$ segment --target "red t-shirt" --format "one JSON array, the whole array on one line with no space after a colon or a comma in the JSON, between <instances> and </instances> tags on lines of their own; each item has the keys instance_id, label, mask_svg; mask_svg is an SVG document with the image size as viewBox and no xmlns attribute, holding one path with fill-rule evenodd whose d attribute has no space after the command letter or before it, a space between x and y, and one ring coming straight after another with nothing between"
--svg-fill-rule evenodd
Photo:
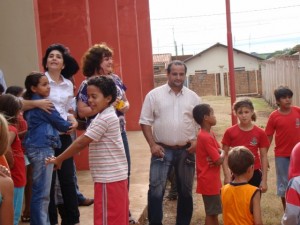
<instances>
[{"instance_id":1,"label":"red t-shirt","mask_svg":"<svg viewBox=\"0 0 300 225\"><path fill-rule=\"evenodd\" d=\"M243 146L247 147L254 155L255 156L255 160L254 169L261 169L261 165L259 151L260 148L268 148L270 145L269 140L265 132L260 128L255 125L254 125L252 129L248 131L243 130L236 124L225 131L222 141L222 144L230 147Z\"/></svg>"},{"instance_id":2,"label":"red t-shirt","mask_svg":"<svg viewBox=\"0 0 300 225\"><path fill-rule=\"evenodd\" d=\"M196 192L200 194L207 195L216 195L220 194L220 189L222 185L220 175L220 166L209 166L207 159L209 156L213 162L217 161L220 157L219 150L220 146L215 137L213 132L209 133L205 131L200 129L198 135L197 139L196 158L197 183Z\"/></svg>"},{"instance_id":3,"label":"red t-shirt","mask_svg":"<svg viewBox=\"0 0 300 225\"><path fill-rule=\"evenodd\" d=\"M11 145L14 162L14 165L12 169L11 167L11 173L14 184L14 187L24 187L26 184L26 175L25 164L24 155L23 151L21 147L21 142L18 136L18 132L15 126L9 125L9 130L10 132L14 132L16 135L14 140L12 144Z\"/></svg>"},{"instance_id":4,"label":"red t-shirt","mask_svg":"<svg viewBox=\"0 0 300 225\"><path fill-rule=\"evenodd\" d=\"M268 136L273 136L275 132L275 157L290 157L291 152L293 148L300 140L300 108L292 105L290 114L281 114L277 109L270 114L265 131Z\"/></svg>"}]
</instances>

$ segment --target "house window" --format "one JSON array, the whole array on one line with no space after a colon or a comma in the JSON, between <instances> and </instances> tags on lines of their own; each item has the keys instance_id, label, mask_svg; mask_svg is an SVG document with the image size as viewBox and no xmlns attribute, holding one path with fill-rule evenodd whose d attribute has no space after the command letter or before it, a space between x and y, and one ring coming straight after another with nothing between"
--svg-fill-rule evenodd
<instances>
[{"instance_id":1,"label":"house window","mask_svg":"<svg viewBox=\"0 0 300 225\"><path fill-rule=\"evenodd\" d=\"M245 67L235 67L234 70L237 71L245 71Z\"/></svg>"},{"instance_id":2,"label":"house window","mask_svg":"<svg viewBox=\"0 0 300 225\"><path fill-rule=\"evenodd\" d=\"M160 67L158 66L154 66L154 72L159 72L160 71Z\"/></svg>"},{"instance_id":3,"label":"house window","mask_svg":"<svg viewBox=\"0 0 300 225\"><path fill-rule=\"evenodd\" d=\"M207 74L207 70L195 70L195 73L200 74Z\"/></svg>"}]
</instances>

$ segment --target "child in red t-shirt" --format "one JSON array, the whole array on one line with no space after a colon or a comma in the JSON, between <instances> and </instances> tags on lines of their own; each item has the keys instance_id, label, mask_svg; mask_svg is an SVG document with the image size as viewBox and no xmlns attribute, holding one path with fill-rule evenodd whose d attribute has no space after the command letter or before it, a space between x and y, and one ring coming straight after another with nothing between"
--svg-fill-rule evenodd
<instances>
[{"instance_id":1,"label":"child in red t-shirt","mask_svg":"<svg viewBox=\"0 0 300 225\"><path fill-rule=\"evenodd\" d=\"M226 184L231 181L231 174L229 169L227 160L228 158L228 153L231 148L238 146L244 146L250 150L255 156L254 171L253 177L249 180L249 184L260 187L262 192L267 192L267 170L268 164L267 151L269 147L269 141L267 136L264 131L253 123L256 119L256 115L254 111L254 107L252 103L249 99L241 99L234 103L233 107L234 113L238 116L239 123L227 129L224 134L222 141L223 146L222 147L225 152L225 157L223 166L224 168L224 183Z\"/></svg>"},{"instance_id":2,"label":"child in red t-shirt","mask_svg":"<svg viewBox=\"0 0 300 225\"><path fill-rule=\"evenodd\" d=\"M224 158L224 151L221 150L213 132L211 131L211 127L216 125L216 118L213 109L207 104L201 104L194 107L193 111L193 115L194 119L201 127L198 134L197 138L196 159L197 183L197 187L196 192L202 195L204 203L206 216L205 220L205 224L210 225L218 225L218 214L222 213L221 201L220 196L220 190L222 186L220 176L220 166L223 162Z\"/></svg>"},{"instance_id":3,"label":"child in red t-shirt","mask_svg":"<svg viewBox=\"0 0 300 225\"><path fill-rule=\"evenodd\" d=\"M298 107L292 106L292 102L293 92L288 87L284 86L279 86L274 92L275 97L278 108L270 114L265 131L271 143L275 133L275 164L277 180L277 195L281 197L284 210L285 208L285 194L288 182L288 170L290 162L290 158L291 152L294 147L300 140L300 108Z\"/></svg>"}]
</instances>

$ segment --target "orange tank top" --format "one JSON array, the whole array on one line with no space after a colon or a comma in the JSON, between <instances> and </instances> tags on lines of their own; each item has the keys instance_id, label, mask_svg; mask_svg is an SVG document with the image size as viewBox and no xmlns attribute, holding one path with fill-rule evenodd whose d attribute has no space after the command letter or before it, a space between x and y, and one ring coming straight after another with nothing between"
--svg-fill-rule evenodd
<instances>
[{"instance_id":1,"label":"orange tank top","mask_svg":"<svg viewBox=\"0 0 300 225\"><path fill-rule=\"evenodd\" d=\"M254 220L252 212L250 210L251 201L253 196L259 189L256 187L246 183L237 185L228 184L222 187L221 193L223 216L224 225L252 225L254 224Z\"/></svg>"}]
</instances>

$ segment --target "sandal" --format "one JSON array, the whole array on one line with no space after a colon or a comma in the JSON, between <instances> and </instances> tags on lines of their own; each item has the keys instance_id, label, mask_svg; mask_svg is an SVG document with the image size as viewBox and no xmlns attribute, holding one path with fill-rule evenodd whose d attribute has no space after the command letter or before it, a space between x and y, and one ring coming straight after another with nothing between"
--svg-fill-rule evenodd
<instances>
[{"instance_id":1,"label":"sandal","mask_svg":"<svg viewBox=\"0 0 300 225\"><path fill-rule=\"evenodd\" d=\"M139 224L139 222L134 219L135 218L129 217L129 224Z\"/></svg>"},{"instance_id":2,"label":"sandal","mask_svg":"<svg viewBox=\"0 0 300 225\"><path fill-rule=\"evenodd\" d=\"M28 216L22 215L21 217L21 221L24 223L29 223L30 221L30 216Z\"/></svg>"}]
</instances>

